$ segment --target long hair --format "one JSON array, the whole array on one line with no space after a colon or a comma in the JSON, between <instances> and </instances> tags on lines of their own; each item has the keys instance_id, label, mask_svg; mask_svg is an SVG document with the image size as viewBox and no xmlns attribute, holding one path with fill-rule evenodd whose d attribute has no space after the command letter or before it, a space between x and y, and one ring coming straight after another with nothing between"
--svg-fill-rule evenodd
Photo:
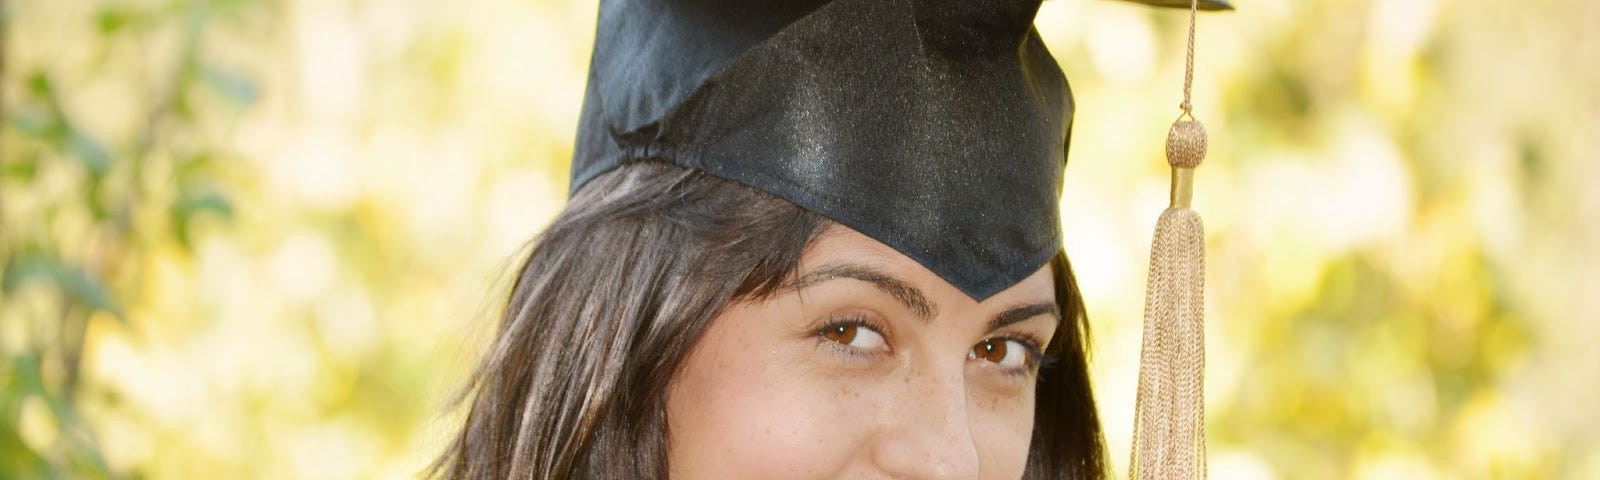
<instances>
[{"instance_id":1,"label":"long hair","mask_svg":"<svg viewBox=\"0 0 1600 480\"><path fill-rule=\"evenodd\" d=\"M426 474L453 479L665 479L667 475L666 390L675 372L713 317L728 303L771 295L791 276L804 250L830 221L797 205L737 183L660 161L628 164L593 180L576 194L555 221L538 237L513 286L493 343L459 398L469 410L464 426ZM1103 447L1085 363L1085 323L1081 299L1064 255L1054 258L1057 294L1065 324L1050 348L1060 361L1041 370L1027 479L1103 478Z\"/></svg>"}]
</instances>

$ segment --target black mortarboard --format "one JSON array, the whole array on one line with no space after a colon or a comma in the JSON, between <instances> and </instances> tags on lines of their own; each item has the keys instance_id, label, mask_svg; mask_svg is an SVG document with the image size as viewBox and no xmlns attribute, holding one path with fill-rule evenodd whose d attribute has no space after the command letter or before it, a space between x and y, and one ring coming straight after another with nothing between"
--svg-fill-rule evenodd
<instances>
[{"instance_id":1,"label":"black mortarboard","mask_svg":"<svg viewBox=\"0 0 1600 480\"><path fill-rule=\"evenodd\" d=\"M976 299L984 299L1033 273L1061 248L1058 202L1074 106L1067 82L1031 24L1041 0L603 0L572 170L571 192L598 175L630 160L664 160L742 183L796 203L897 249Z\"/></svg>"}]
</instances>

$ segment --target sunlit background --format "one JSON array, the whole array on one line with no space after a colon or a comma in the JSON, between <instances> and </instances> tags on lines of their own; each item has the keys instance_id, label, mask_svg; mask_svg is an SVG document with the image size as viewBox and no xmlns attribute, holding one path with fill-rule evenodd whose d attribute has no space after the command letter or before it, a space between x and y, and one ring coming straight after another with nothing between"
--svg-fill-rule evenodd
<instances>
[{"instance_id":1,"label":"sunlit background","mask_svg":"<svg viewBox=\"0 0 1600 480\"><path fill-rule=\"evenodd\" d=\"M459 418L446 414L447 397L480 352L518 250L561 208L596 15L596 2L516 0L13 0L0 2L4 36L0 158L0 478L407 478L435 456ZM1198 173L1195 205L1208 223L1208 430L1212 479L1600 478L1600 158L1600 2L1580 0L1234 0L1240 11L1200 18L1195 111L1212 132L1210 157ZM1115 471L1126 472L1149 235L1166 198L1165 131L1180 99L1185 13L1103 0L1056 0L1045 4L1036 23L1073 83L1078 108L1063 205L1066 243L1086 292L1094 328L1094 377Z\"/></svg>"}]
</instances>

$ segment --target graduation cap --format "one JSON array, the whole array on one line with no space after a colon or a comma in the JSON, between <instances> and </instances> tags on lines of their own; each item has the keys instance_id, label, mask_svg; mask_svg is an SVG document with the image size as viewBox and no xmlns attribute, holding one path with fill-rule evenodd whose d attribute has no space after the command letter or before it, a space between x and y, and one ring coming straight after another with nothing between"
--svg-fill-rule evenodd
<instances>
[{"instance_id":1,"label":"graduation cap","mask_svg":"<svg viewBox=\"0 0 1600 480\"><path fill-rule=\"evenodd\" d=\"M572 189L619 164L640 159L660 159L737 181L795 203L897 249L979 301L1008 287L1040 269L1061 248L1058 202L1073 105L1066 81L1031 23L1039 0L832 0L759 1L745 0L607 0L601 3L597 38L574 158Z\"/></svg>"},{"instance_id":2,"label":"graduation cap","mask_svg":"<svg viewBox=\"0 0 1600 480\"><path fill-rule=\"evenodd\" d=\"M1192 7L1198 10L1205 11L1233 10L1235 8L1226 0L1200 0L1191 5L1192 0L1124 0L1158 7L1190 9Z\"/></svg>"},{"instance_id":3,"label":"graduation cap","mask_svg":"<svg viewBox=\"0 0 1600 480\"><path fill-rule=\"evenodd\" d=\"M572 169L571 193L618 165L643 160L665 161L735 181L793 202L896 249L979 301L1007 288L1043 267L1062 247L1058 207L1074 108L1067 81L1032 24L1042 0L602 0ZM1175 240L1158 234L1154 252L1178 251L1178 270L1152 267L1150 307L1163 311L1190 311L1199 301L1193 274L1171 274L1196 265L1193 228ZM1147 449L1141 444L1135 460L1164 466L1180 456L1204 456L1161 445ZM1224 0L1128 0L1154 6L1212 10L1233 8ZM1152 406L1176 390L1160 379L1148 391ZM1162 222L1198 228L1198 215L1164 214ZM1178 478L1171 469L1134 467L1135 474L1153 478ZM1173 423L1162 417L1153 422L1140 413L1139 429ZM1141 373L1141 413L1146 407L1147 390ZM1185 435L1168 429L1154 433L1164 439ZM1193 151L1194 142L1180 143L1179 150Z\"/></svg>"}]
</instances>

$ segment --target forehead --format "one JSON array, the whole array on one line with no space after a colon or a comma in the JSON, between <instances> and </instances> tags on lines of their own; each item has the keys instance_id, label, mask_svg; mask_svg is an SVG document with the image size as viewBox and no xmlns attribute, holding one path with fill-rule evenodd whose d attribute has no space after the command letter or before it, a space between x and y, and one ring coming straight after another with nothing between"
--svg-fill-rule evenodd
<instances>
[{"instance_id":1,"label":"forehead","mask_svg":"<svg viewBox=\"0 0 1600 480\"><path fill-rule=\"evenodd\" d=\"M826 228L807 248L800 260L796 274L800 276L824 266L840 264L857 265L873 269L907 282L944 308L991 307L999 308L1021 302L1037 302L1054 300L1055 292L1051 265L1047 264L1026 278L981 302L976 301L949 282L893 248L845 226L834 224Z\"/></svg>"}]
</instances>

